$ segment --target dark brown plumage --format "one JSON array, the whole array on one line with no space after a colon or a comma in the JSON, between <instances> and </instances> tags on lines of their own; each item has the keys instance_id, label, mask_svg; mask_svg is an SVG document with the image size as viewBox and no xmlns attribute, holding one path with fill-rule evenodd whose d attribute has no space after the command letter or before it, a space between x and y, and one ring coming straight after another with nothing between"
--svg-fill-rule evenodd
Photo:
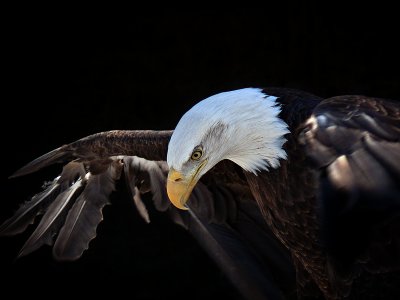
<instances>
[{"instance_id":1,"label":"dark brown plumage","mask_svg":"<svg viewBox=\"0 0 400 300\"><path fill-rule=\"evenodd\" d=\"M151 191L156 208L169 214L172 220L188 229L238 288L244 296L250 299L307 297L333 299L364 299L376 297L377 293L399 296L400 256L400 105L394 101L358 96L341 96L323 100L306 92L276 88L266 88L264 93L277 96L282 108L280 116L289 126L290 132L284 147L288 155L279 168L263 172L256 176L227 161L221 162L203 177L195 188L189 201L190 212L183 212L170 205L164 188L168 167L165 162L168 144L172 131L114 131L95 134L59 148L35 160L15 173L12 177L28 174L55 163L67 163L60 178L54 180L44 192L35 196L1 226L2 235L21 233L38 213L46 213L21 252L22 256L45 244L53 245L54 257L61 260L78 259L96 234L95 230L102 218L102 209L107 203L116 181L124 179L141 216L147 221L151 219L139 194Z\"/></svg>"}]
</instances>

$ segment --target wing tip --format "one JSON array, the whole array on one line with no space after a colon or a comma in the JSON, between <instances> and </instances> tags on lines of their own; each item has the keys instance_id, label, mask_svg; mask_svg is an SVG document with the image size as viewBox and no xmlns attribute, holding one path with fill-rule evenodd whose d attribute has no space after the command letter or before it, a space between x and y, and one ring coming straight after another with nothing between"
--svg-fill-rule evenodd
<instances>
[{"instance_id":1,"label":"wing tip","mask_svg":"<svg viewBox=\"0 0 400 300\"><path fill-rule=\"evenodd\" d=\"M52 165L52 164L65 161L71 153L67 148L68 145L64 145L49 152L35 159L16 171L7 178L12 179L33 173L45 167Z\"/></svg>"},{"instance_id":2,"label":"wing tip","mask_svg":"<svg viewBox=\"0 0 400 300\"><path fill-rule=\"evenodd\" d=\"M8 177L8 179L12 179L23 176L28 174L30 173L24 172L22 170L22 168L16 171Z\"/></svg>"}]
</instances>

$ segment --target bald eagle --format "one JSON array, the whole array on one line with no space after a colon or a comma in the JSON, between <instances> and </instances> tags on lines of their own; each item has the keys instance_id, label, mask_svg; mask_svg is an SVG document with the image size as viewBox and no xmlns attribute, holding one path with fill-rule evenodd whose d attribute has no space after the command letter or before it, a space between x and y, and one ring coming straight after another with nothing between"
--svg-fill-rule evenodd
<instances>
[{"instance_id":1,"label":"bald eagle","mask_svg":"<svg viewBox=\"0 0 400 300\"><path fill-rule=\"evenodd\" d=\"M11 177L23 176L56 163L64 164L61 175L46 184L42 191L20 207L0 228L2 235L14 235L22 232L42 213L39 223L18 254L26 255L44 245L52 245L54 259L75 260L81 257L96 234L96 229L102 218L102 211L119 181L124 181L141 216L149 223L150 216L140 195L151 191L155 208L168 214L173 221L185 227L199 242L247 299L272 299L304 297L334 299L362 299L400 295L400 106L396 101L353 95L323 99L303 91L279 88L246 88L213 95L199 102L184 114L173 131L138 131L116 130L94 134L58 148L34 160L14 173Z\"/></svg>"}]
</instances>

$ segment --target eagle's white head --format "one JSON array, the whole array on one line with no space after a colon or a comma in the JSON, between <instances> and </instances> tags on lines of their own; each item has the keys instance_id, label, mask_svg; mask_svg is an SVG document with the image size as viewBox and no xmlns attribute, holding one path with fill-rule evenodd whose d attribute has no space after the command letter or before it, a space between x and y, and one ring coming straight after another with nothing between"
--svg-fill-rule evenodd
<instances>
[{"instance_id":1,"label":"eagle's white head","mask_svg":"<svg viewBox=\"0 0 400 300\"><path fill-rule=\"evenodd\" d=\"M172 203L179 208L184 209L184 205L197 181L208 171L220 161L226 159L233 161L245 170L255 174L259 171L280 167L279 159L286 159L286 153L282 147L286 140L284 135L289 133L287 124L279 118L280 107L276 102L276 97L266 95L261 89L253 88L246 88L217 94L199 102L183 115L173 133L168 147L167 162L170 169L167 185L168 194Z\"/></svg>"}]
</instances>

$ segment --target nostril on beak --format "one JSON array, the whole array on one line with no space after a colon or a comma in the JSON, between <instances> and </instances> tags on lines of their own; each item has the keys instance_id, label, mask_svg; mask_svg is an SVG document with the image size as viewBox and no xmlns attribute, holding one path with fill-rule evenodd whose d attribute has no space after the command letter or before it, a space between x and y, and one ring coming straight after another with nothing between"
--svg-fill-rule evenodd
<instances>
[{"instance_id":1,"label":"nostril on beak","mask_svg":"<svg viewBox=\"0 0 400 300\"><path fill-rule=\"evenodd\" d=\"M180 183L185 181L185 176L180 172L176 171L173 169L172 168L168 174L168 181L172 183Z\"/></svg>"}]
</instances>

